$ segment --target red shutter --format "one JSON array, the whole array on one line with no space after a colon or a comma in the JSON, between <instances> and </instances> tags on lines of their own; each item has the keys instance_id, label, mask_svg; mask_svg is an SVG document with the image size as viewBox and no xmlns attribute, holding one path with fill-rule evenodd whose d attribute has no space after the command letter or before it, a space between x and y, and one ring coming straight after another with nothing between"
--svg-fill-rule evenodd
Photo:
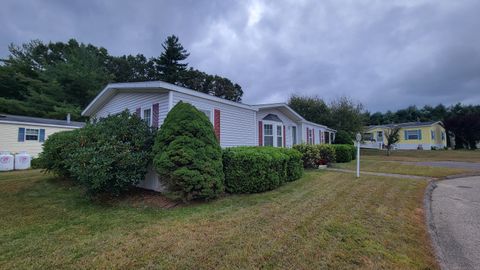
<instances>
[{"instance_id":1,"label":"red shutter","mask_svg":"<svg viewBox=\"0 0 480 270\"><path fill-rule=\"evenodd\" d=\"M284 125L283 128L283 147L286 147L286 129Z\"/></svg>"},{"instance_id":2,"label":"red shutter","mask_svg":"<svg viewBox=\"0 0 480 270\"><path fill-rule=\"evenodd\" d=\"M135 114L139 117L141 117L141 108L136 108L136 110Z\"/></svg>"},{"instance_id":3,"label":"red shutter","mask_svg":"<svg viewBox=\"0 0 480 270\"><path fill-rule=\"evenodd\" d=\"M312 143L315 144L315 136L314 129L312 129Z\"/></svg>"},{"instance_id":4,"label":"red shutter","mask_svg":"<svg viewBox=\"0 0 480 270\"><path fill-rule=\"evenodd\" d=\"M258 124L258 140L259 146L262 146L263 144L263 126L262 121L259 121Z\"/></svg>"},{"instance_id":5,"label":"red shutter","mask_svg":"<svg viewBox=\"0 0 480 270\"><path fill-rule=\"evenodd\" d=\"M159 120L159 103L156 103L152 105L152 111L153 109L152 116L152 127L157 128L158 128Z\"/></svg>"},{"instance_id":6,"label":"red shutter","mask_svg":"<svg viewBox=\"0 0 480 270\"><path fill-rule=\"evenodd\" d=\"M215 134L219 142L220 142L220 132L221 128L220 121L220 110L216 109L214 109L214 128Z\"/></svg>"}]
</instances>

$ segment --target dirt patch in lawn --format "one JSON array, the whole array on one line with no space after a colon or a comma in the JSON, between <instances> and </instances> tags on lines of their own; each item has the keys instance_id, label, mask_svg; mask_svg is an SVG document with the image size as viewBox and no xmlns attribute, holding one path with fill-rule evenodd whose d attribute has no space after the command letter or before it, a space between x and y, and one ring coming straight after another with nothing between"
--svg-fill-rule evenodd
<instances>
[{"instance_id":1,"label":"dirt patch in lawn","mask_svg":"<svg viewBox=\"0 0 480 270\"><path fill-rule=\"evenodd\" d=\"M127 205L133 207L141 207L139 208L147 207L160 208L165 209L169 209L181 206L183 204L181 200L177 200L169 198L163 194L155 191L147 190L140 188L135 188L130 191L124 195L120 197L107 197L99 198L99 202L109 205Z\"/></svg>"}]
</instances>

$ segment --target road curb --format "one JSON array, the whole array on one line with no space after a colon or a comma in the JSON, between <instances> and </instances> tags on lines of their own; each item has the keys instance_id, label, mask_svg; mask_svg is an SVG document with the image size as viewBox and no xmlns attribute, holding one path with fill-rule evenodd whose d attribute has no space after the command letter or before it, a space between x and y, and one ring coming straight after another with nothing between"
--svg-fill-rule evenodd
<instances>
[{"instance_id":1,"label":"road curb","mask_svg":"<svg viewBox=\"0 0 480 270\"><path fill-rule=\"evenodd\" d=\"M431 244L434 250L435 256L439 265L441 269L448 269L445 262L445 257L439 245L439 240L438 233L433 220L432 201L432 194L434 190L437 186L434 180L430 180L424 194L424 198L425 220L427 227L428 232L430 236Z\"/></svg>"}]
</instances>

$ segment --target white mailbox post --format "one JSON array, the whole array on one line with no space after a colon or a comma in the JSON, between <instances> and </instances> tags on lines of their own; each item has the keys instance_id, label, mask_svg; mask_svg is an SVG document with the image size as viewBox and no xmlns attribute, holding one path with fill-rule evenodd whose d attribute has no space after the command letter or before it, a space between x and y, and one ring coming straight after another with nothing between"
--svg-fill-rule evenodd
<instances>
[{"instance_id":1,"label":"white mailbox post","mask_svg":"<svg viewBox=\"0 0 480 270\"><path fill-rule=\"evenodd\" d=\"M360 144L362 137L360 133L358 133L356 134L357 150L357 178L361 177L360 176Z\"/></svg>"}]
</instances>

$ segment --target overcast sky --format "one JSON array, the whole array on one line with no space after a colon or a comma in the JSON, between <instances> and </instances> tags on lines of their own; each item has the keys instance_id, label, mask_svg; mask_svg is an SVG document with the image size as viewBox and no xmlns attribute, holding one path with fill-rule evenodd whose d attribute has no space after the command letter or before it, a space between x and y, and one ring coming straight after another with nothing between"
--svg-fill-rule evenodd
<instances>
[{"instance_id":1,"label":"overcast sky","mask_svg":"<svg viewBox=\"0 0 480 270\"><path fill-rule=\"evenodd\" d=\"M189 65L209 73L227 77L241 85L244 91L243 102L250 103L285 102L291 94L317 95L328 101L343 94L363 103L370 112L394 110L413 104L419 106L427 104L480 103L480 1L445 0L381 1L339 0L305 1L301 0L281 1L228 1L224 0L192 1L80 1L2 0L0 11L0 58L8 55L8 43L20 44L33 39L48 41L66 41L70 38L107 48L111 55L140 54L157 57L161 52L161 43L170 34L178 35L182 44L191 54L188 60Z\"/></svg>"}]
</instances>

